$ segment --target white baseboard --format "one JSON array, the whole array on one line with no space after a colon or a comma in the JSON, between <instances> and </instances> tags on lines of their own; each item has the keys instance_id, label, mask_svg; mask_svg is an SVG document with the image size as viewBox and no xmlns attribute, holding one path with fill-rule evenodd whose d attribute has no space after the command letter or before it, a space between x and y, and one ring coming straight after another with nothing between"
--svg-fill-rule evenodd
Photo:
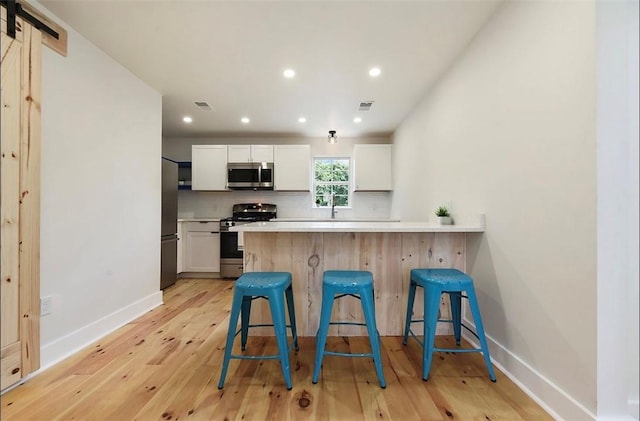
<instances>
[{"instance_id":1,"label":"white baseboard","mask_svg":"<svg viewBox=\"0 0 640 421\"><path fill-rule=\"evenodd\" d=\"M596 420L596 416L557 385L552 382L521 359L487 335L487 340L493 364L500 370L532 399L542 407L556 420ZM465 339L475 346L479 346L476 338L463 330ZM473 323L465 319L464 322L467 326L475 328Z\"/></svg>"},{"instance_id":2,"label":"white baseboard","mask_svg":"<svg viewBox=\"0 0 640 421\"><path fill-rule=\"evenodd\" d=\"M42 345L41 350L41 368L32 374L34 375L48 368L65 359L103 337L153 309L163 304L163 295L162 291L157 291L110 314L47 344Z\"/></svg>"}]
</instances>

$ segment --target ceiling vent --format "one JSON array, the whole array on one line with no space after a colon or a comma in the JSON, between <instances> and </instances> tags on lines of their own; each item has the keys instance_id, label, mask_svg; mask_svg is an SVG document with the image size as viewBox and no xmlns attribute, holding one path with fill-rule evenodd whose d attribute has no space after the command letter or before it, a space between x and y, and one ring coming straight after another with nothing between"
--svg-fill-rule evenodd
<instances>
[{"instance_id":1,"label":"ceiling vent","mask_svg":"<svg viewBox=\"0 0 640 421\"><path fill-rule=\"evenodd\" d=\"M371 108L374 101L366 101L364 102L360 102L358 109L360 111L369 111Z\"/></svg>"},{"instance_id":2,"label":"ceiling vent","mask_svg":"<svg viewBox=\"0 0 640 421\"><path fill-rule=\"evenodd\" d=\"M194 101L195 105L199 107L200 110L205 111L211 111L213 110L210 105L206 102L202 101Z\"/></svg>"}]
</instances>

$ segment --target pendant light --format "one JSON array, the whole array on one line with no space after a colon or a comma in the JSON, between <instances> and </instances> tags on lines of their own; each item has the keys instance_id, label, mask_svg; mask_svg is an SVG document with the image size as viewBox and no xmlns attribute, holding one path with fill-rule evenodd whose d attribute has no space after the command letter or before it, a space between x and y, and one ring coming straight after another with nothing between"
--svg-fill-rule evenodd
<instances>
[{"instance_id":1,"label":"pendant light","mask_svg":"<svg viewBox=\"0 0 640 421\"><path fill-rule=\"evenodd\" d=\"M334 130L330 130L329 133L328 138L328 142L332 144L337 143L337 138L336 131Z\"/></svg>"}]
</instances>

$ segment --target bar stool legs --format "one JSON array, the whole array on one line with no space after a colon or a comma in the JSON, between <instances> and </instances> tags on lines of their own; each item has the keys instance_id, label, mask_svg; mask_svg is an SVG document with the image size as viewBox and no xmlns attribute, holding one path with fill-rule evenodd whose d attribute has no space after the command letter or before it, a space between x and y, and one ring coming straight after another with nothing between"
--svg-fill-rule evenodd
<instances>
[{"instance_id":1,"label":"bar stool legs","mask_svg":"<svg viewBox=\"0 0 640 421\"><path fill-rule=\"evenodd\" d=\"M316 352L312 382L317 384L324 355L355 357L373 357L374 363L381 388L386 388L382 365L380 341L375 318L375 313L373 289L373 278L371 272L361 271L325 271L323 278L323 288L322 303L319 327L316 337ZM326 344L329 326L334 324L355 325L366 326L371 346L371 353L358 354L326 351ZM330 320L334 301L347 295L360 299L364 313L365 323L334 321Z\"/></svg>"},{"instance_id":2,"label":"bar stool legs","mask_svg":"<svg viewBox=\"0 0 640 421\"><path fill-rule=\"evenodd\" d=\"M316 384L318 380L324 354L330 322L331 313L333 308L334 294L333 290L323 287L321 312L319 326L316 336L316 351L314 365L314 369L312 377L312 383Z\"/></svg>"},{"instance_id":3,"label":"bar stool legs","mask_svg":"<svg viewBox=\"0 0 640 421\"><path fill-rule=\"evenodd\" d=\"M491 362L486 338L472 279L462 272L455 269L411 269L408 303L403 341L406 346L409 334L423 347L423 380L428 380L434 352L482 352L491 381L496 381L495 373ZM448 349L435 347L436 326L438 322L452 322L456 345L460 345L462 328L466 329L479 340L480 348L464 349ZM411 319L416 291L418 286L423 288L424 306L424 319ZM474 322L476 327L475 332L461 322L461 298L468 299ZM439 306L441 293L448 293L450 298L452 316L451 320L439 320ZM423 322L423 342L410 329L411 323L418 323ZM466 296L461 293L466 292Z\"/></svg>"},{"instance_id":4,"label":"bar stool legs","mask_svg":"<svg viewBox=\"0 0 640 421\"><path fill-rule=\"evenodd\" d=\"M230 359L279 359L287 389L291 391L292 385L290 372L289 353L292 347L299 350L295 317L294 303L291 282L291 274L286 272L249 272L242 275L235 283L224 355L218 388L223 389ZM245 352L248 335L248 328L261 326L273 326L278 347L278 355L257 355L231 354L235 337L239 332L241 336L241 349ZM252 300L260 298L267 299L269 302L273 324L263 324L253 325L249 324ZM289 346L287 336L287 327L291 328L293 342ZM291 325L286 325L285 307L285 299ZM236 330L239 317L241 318L241 327L239 331Z\"/></svg>"},{"instance_id":5,"label":"bar stool legs","mask_svg":"<svg viewBox=\"0 0 640 421\"><path fill-rule=\"evenodd\" d=\"M229 325L225 346L225 350L224 355L220 378L218 385L218 389L222 389L224 385L224 380L225 380L229 362L231 355L234 339L237 333L235 333L237 323L241 308L244 304L243 300L242 293L236 289L234 289L231 312L230 314ZM243 340L242 351L246 343L246 338L243 332ZM237 305L238 301L240 301L242 305Z\"/></svg>"},{"instance_id":6,"label":"bar stool legs","mask_svg":"<svg viewBox=\"0 0 640 421\"><path fill-rule=\"evenodd\" d=\"M490 376L491 380L495 382L496 378L490 357L484 329L482 320L480 314L476 296L475 292L472 288L467 294L469 298L469 301L475 303L471 308L472 313L475 323L477 332L476 336L480 343L484 359L488 369Z\"/></svg>"},{"instance_id":7,"label":"bar stool legs","mask_svg":"<svg viewBox=\"0 0 640 421\"><path fill-rule=\"evenodd\" d=\"M277 343L279 352L279 358L284 379L288 390L291 390L292 386L290 372L290 368L287 339L285 314L283 306L283 299L273 300L270 298L269 300L275 333ZM294 339L296 350L298 350L297 343L297 338L294 337Z\"/></svg>"},{"instance_id":8,"label":"bar stool legs","mask_svg":"<svg viewBox=\"0 0 640 421\"><path fill-rule=\"evenodd\" d=\"M361 296L361 301L365 315L366 325L375 366L377 376L381 387L385 389L386 385L383 373L380 344L380 340L375 317L374 302L373 289L370 294L364 293Z\"/></svg>"},{"instance_id":9,"label":"bar stool legs","mask_svg":"<svg viewBox=\"0 0 640 421\"><path fill-rule=\"evenodd\" d=\"M241 314L241 350L244 351L246 350L246 345L248 337L248 331L250 316L251 306L253 298L249 296L242 296ZM237 316L236 318L234 326L238 325L237 324Z\"/></svg>"}]
</instances>

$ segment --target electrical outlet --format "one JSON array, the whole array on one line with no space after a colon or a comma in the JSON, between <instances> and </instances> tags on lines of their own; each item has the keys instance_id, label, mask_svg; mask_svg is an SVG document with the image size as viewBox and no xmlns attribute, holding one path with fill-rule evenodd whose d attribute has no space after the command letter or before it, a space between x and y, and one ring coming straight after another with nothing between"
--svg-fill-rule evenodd
<instances>
[{"instance_id":1,"label":"electrical outlet","mask_svg":"<svg viewBox=\"0 0 640 421\"><path fill-rule=\"evenodd\" d=\"M53 310L53 301L51 296L47 296L49 297L42 297L41 300L40 311L40 315L43 316L51 314Z\"/></svg>"}]
</instances>

